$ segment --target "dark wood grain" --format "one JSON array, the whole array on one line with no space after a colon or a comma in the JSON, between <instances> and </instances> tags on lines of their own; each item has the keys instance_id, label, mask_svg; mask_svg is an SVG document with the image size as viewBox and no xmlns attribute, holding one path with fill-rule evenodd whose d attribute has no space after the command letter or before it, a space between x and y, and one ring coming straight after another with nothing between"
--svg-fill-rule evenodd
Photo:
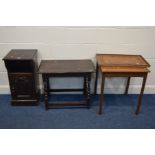
<instances>
[{"instance_id":1,"label":"dark wood grain","mask_svg":"<svg viewBox=\"0 0 155 155\"><path fill-rule=\"evenodd\" d=\"M17 50L11 50L3 60L4 60L6 68L7 68L9 80L10 88L12 99L12 105L37 105L38 99L38 91L39 93L38 84L38 73L37 54L37 50L27 50L19 49Z\"/></svg>"},{"instance_id":2,"label":"dark wood grain","mask_svg":"<svg viewBox=\"0 0 155 155\"><path fill-rule=\"evenodd\" d=\"M94 72L95 69L93 64L91 60L43 60L40 65L39 69L39 73L89 73Z\"/></svg>"},{"instance_id":3,"label":"dark wood grain","mask_svg":"<svg viewBox=\"0 0 155 155\"><path fill-rule=\"evenodd\" d=\"M37 54L37 50L35 49L13 49L2 59L5 60L32 60L36 55Z\"/></svg>"},{"instance_id":4,"label":"dark wood grain","mask_svg":"<svg viewBox=\"0 0 155 155\"><path fill-rule=\"evenodd\" d=\"M44 89L45 106L46 110L50 109L51 108L62 108L66 106L79 107L83 106L89 108L90 106L90 101L91 97L90 92L90 88L91 74L95 72L95 68L91 60L42 60L39 69L39 73L42 74L43 79ZM82 77L83 81L84 79L83 88L79 89L75 88L69 89L52 89L52 85L50 88L48 80L51 78L54 77ZM71 92L73 91L79 91L83 92L83 93L85 97L85 102L82 101L82 104L81 102L75 103L71 102L59 103L49 103L48 98L49 100L49 93L52 92Z\"/></svg>"}]
</instances>

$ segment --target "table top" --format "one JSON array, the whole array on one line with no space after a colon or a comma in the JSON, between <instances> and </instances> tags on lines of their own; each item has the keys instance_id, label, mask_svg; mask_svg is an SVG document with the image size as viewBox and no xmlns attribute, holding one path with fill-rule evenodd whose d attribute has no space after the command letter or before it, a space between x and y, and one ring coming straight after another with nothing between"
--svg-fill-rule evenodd
<instances>
[{"instance_id":1,"label":"table top","mask_svg":"<svg viewBox=\"0 0 155 155\"><path fill-rule=\"evenodd\" d=\"M32 60L35 55L37 52L37 50L35 49L13 49L2 59L5 60Z\"/></svg>"},{"instance_id":2,"label":"table top","mask_svg":"<svg viewBox=\"0 0 155 155\"><path fill-rule=\"evenodd\" d=\"M101 66L121 66L132 67L130 66L135 67L150 67L150 64L140 55L129 55L113 54L97 54L96 57L97 63Z\"/></svg>"},{"instance_id":3,"label":"table top","mask_svg":"<svg viewBox=\"0 0 155 155\"><path fill-rule=\"evenodd\" d=\"M39 68L39 73L48 73L46 74L51 73L92 73L96 70L95 69L93 62L90 60L42 60Z\"/></svg>"}]
</instances>

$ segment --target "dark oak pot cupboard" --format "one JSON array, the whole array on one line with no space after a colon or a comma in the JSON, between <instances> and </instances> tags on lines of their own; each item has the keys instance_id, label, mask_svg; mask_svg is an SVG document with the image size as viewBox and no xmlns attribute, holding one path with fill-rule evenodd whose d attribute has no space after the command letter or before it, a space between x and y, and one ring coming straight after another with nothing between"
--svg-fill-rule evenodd
<instances>
[{"instance_id":1,"label":"dark oak pot cupboard","mask_svg":"<svg viewBox=\"0 0 155 155\"><path fill-rule=\"evenodd\" d=\"M6 68L7 68L11 94L12 99L11 101L12 105L37 105L38 101L38 96L39 91L38 84L38 73L37 54L37 50L31 49L13 49L5 56L3 60L4 60Z\"/></svg>"}]
</instances>

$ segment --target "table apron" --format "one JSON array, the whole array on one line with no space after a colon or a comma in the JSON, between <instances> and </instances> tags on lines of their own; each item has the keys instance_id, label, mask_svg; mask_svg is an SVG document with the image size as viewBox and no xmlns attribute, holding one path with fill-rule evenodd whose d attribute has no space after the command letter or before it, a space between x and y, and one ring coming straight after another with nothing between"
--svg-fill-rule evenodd
<instances>
[{"instance_id":1,"label":"table apron","mask_svg":"<svg viewBox=\"0 0 155 155\"><path fill-rule=\"evenodd\" d=\"M80 77L91 76L92 73L42 73L43 77L45 75L47 77Z\"/></svg>"},{"instance_id":2,"label":"table apron","mask_svg":"<svg viewBox=\"0 0 155 155\"><path fill-rule=\"evenodd\" d=\"M143 77L147 75L149 73L145 72L129 72L125 73L117 72L112 73L110 72L102 72L103 76L108 77Z\"/></svg>"}]
</instances>

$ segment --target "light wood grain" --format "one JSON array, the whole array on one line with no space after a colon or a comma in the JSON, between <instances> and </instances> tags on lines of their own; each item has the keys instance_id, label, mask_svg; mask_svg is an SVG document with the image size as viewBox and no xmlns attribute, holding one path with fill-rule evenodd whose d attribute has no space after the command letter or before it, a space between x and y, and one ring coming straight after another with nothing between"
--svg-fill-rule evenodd
<instances>
[{"instance_id":1,"label":"light wood grain","mask_svg":"<svg viewBox=\"0 0 155 155\"><path fill-rule=\"evenodd\" d=\"M141 67L103 67L105 66L101 67L101 71L104 72L150 72L147 68Z\"/></svg>"},{"instance_id":2,"label":"light wood grain","mask_svg":"<svg viewBox=\"0 0 155 155\"><path fill-rule=\"evenodd\" d=\"M100 66L125 66L129 67L127 66L144 67L150 67L150 64L140 55L130 55L114 54L97 54L96 57L97 61Z\"/></svg>"}]
</instances>

